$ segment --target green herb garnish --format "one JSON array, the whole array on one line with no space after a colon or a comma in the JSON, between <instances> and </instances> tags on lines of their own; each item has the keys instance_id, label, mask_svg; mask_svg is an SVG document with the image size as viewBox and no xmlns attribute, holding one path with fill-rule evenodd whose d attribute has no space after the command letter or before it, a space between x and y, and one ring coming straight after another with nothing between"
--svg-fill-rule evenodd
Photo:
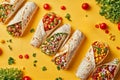
<instances>
[{"instance_id":1,"label":"green herb garnish","mask_svg":"<svg viewBox=\"0 0 120 80\"><path fill-rule=\"evenodd\" d=\"M31 56L36 57L36 53L32 53L34 54Z\"/></svg>"},{"instance_id":2,"label":"green herb garnish","mask_svg":"<svg viewBox=\"0 0 120 80\"><path fill-rule=\"evenodd\" d=\"M22 80L23 76L23 72L22 71L17 69L18 68L7 68L5 69L1 68L0 71L0 80Z\"/></svg>"},{"instance_id":3,"label":"green herb garnish","mask_svg":"<svg viewBox=\"0 0 120 80\"><path fill-rule=\"evenodd\" d=\"M57 70L60 70L61 69L60 66L57 66Z\"/></svg>"},{"instance_id":4,"label":"green herb garnish","mask_svg":"<svg viewBox=\"0 0 120 80\"><path fill-rule=\"evenodd\" d=\"M8 46L11 51L12 51L12 48L9 44Z\"/></svg>"},{"instance_id":5,"label":"green herb garnish","mask_svg":"<svg viewBox=\"0 0 120 80\"><path fill-rule=\"evenodd\" d=\"M42 68L42 71L46 71L47 69L44 65Z\"/></svg>"},{"instance_id":6,"label":"green herb garnish","mask_svg":"<svg viewBox=\"0 0 120 80\"><path fill-rule=\"evenodd\" d=\"M65 17L66 18L70 21L73 21L69 18L71 18L70 14L68 12Z\"/></svg>"},{"instance_id":7,"label":"green herb garnish","mask_svg":"<svg viewBox=\"0 0 120 80\"><path fill-rule=\"evenodd\" d=\"M31 29L30 31L31 33L35 32L35 29Z\"/></svg>"},{"instance_id":8,"label":"green herb garnish","mask_svg":"<svg viewBox=\"0 0 120 80\"><path fill-rule=\"evenodd\" d=\"M37 60L34 60L34 63L37 63Z\"/></svg>"},{"instance_id":9,"label":"green herb garnish","mask_svg":"<svg viewBox=\"0 0 120 80\"><path fill-rule=\"evenodd\" d=\"M59 77L54 80L64 80L60 77Z\"/></svg>"},{"instance_id":10,"label":"green herb garnish","mask_svg":"<svg viewBox=\"0 0 120 80\"><path fill-rule=\"evenodd\" d=\"M10 57L9 56L8 63L10 65L15 64L15 62L14 58Z\"/></svg>"},{"instance_id":11,"label":"green herb garnish","mask_svg":"<svg viewBox=\"0 0 120 80\"><path fill-rule=\"evenodd\" d=\"M7 40L7 42L12 43L12 39L8 39L10 40Z\"/></svg>"},{"instance_id":12,"label":"green herb garnish","mask_svg":"<svg viewBox=\"0 0 120 80\"><path fill-rule=\"evenodd\" d=\"M103 16L107 19L114 23L116 23L120 22L120 0L96 0L98 4L99 4L101 8L99 12L101 16Z\"/></svg>"}]
</instances>

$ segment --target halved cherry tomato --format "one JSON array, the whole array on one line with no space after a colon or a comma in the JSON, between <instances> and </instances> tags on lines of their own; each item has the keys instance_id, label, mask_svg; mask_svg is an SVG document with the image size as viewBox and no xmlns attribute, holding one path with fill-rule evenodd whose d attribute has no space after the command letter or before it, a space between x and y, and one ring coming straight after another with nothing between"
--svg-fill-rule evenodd
<instances>
[{"instance_id":1,"label":"halved cherry tomato","mask_svg":"<svg viewBox=\"0 0 120 80\"><path fill-rule=\"evenodd\" d=\"M66 10L66 7L65 6L61 6L62 11L63 10Z\"/></svg>"},{"instance_id":2,"label":"halved cherry tomato","mask_svg":"<svg viewBox=\"0 0 120 80\"><path fill-rule=\"evenodd\" d=\"M50 5L46 3L43 5L43 7L44 9L49 10L50 10Z\"/></svg>"},{"instance_id":3,"label":"halved cherry tomato","mask_svg":"<svg viewBox=\"0 0 120 80\"><path fill-rule=\"evenodd\" d=\"M100 26L101 29L103 30L107 29L107 24L105 23L101 23Z\"/></svg>"},{"instance_id":4,"label":"halved cherry tomato","mask_svg":"<svg viewBox=\"0 0 120 80\"><path fill-rule=\"evenodd\" d=\"M24 80L30 80L32 79L28 76L24 76L23 79Z\"/></svg>"},{"instance_id":5,"label":"halved cherry tomato","mask_svg":"<svg viewBox=\"0 0 120 80\"><path fill-rule=\"evenodd\" d=\"M90 8L89 4L87 3L83 3L82 5L82 9L87 10Z\"/></svg>"},{"instance_id":6,"label":"halved cherry tomato","mask_svg":"<svg viewBox=\"0 0 120 80\"><path fill-rule=\"evenodd\" d=\"M120 23L118 23L118 30L120 30Z\"/></svg>"}]
</instances>

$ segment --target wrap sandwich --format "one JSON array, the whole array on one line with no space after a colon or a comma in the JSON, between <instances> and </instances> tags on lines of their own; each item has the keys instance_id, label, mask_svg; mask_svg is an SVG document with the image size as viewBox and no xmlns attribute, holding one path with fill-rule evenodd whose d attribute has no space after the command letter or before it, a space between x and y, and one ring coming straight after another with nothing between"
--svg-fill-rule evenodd
<instances>
[{"instance_id":1,"label":"wrap sandwich","mask_svg":"<svg viewBox=\"0 0 120 80\"><path fill-rule=\"evenodd\" d=\"M120 60L116 58L117 59L115 59L112 61L108 63L100 65L97 67L95 69L92 74L91 78L93 79L91 80L114 80L116 75L119 70L120 66Z\"/></svg>"},{"instance_id":2,"label":"wrap sandwich","mask_svg":"<svg viewBox=\"0 0 120 80\"><path fill-rule=\"evenodd\" d=\"M25 31L25 30L27 27L32 18L36 11L37 11L38 7L34 2L27 2L18 12L15 16L10 22L7 26L7 30L10 35L17 37L22 36Z\"/></svg>"},{"instance_id":3,"label":"wrap sandwich","mask_svg":"<svg viewBox=\"0 0 120 80\"><path fill-rule=\"evenodd\" d=\"M89 49L85 57L79 66L77 72L76 71L76 76L80 78L82 80L86 80L91 73L95 68L96 66L103 62L103 61L107 56L109 52L109 48L107 44L102 42L96 41L93 43L92 44Z\"/></svg>"},{"instance_id":4,"label":"wrap sandwich","mask_svg":"<svg viewBox=\"0 0 120 80\"><path fill-rule=\"evenodd\" d=\"M18 10L21 6L25 0L5 0L1 3L0 4L0 22L5 23L7 23L13 16Z\"/></svg>"},{"instance_id":5,"label":"wrap sandwich","mask_svg":"<svg viewBox=\"0 0 120 80\"><path fill-rule=\"evenodd\" d=\"M70 63L74 57L76 53L76 52L82 43L84 39L84 37L83 33L78 30L76 30L72 35L65 45L59 50L52 60L56 65L62 69L68 69L68 68L70 64Z\"/></svg>"},{"instance_id":6,"label":"wrap sandwich","mask_svg":"<svg viewBox=\"0 0 120 80\"><path fill-rule=\"evenodd\" d=\"M48 38L47 37L45 41L42 41L44 42L40 45L42 46L40 47L42 52L50 56L52 56L56 54L59 48L61 48L65 43L69 37L71 32L71 29L70 25L66 24L63 25L52 33Z\"/></svg>"},{"instance_id":7,"label":"wrap sandwich","mask_svg":"<svg viewBox=\"0 0 120 80\"><path fill-rule=\"evenodd\" d=\"M46 39L46 37L52 33L61 23L62 22L62 18L55 14L56 13L50 12L46 14L45 14L39 23L34 35L30 43L32 46L36 47L40 47L41 44L44 39Z\"/></svg>"}]
</instances>

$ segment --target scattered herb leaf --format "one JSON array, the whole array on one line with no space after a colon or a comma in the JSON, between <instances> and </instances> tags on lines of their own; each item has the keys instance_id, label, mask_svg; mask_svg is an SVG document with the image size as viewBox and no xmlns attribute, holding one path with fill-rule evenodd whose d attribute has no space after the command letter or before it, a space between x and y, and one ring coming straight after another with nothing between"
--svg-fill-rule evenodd
<instances>
[{"instance_id":1,"label":"scattered herb leaf","mask_svg":"<svg viewBox=\"0 0 120 80\"><path fill-rule=\"evenodd\" d=\"M66 18L70 21L73 21L69 18L71 18L70 14L68 12L65 17Z\"/></svg>"},{"instance_id":2,"label":"scattered herb leaf","mask_svg":"<svg viewBox=\"0 0 120 80\"><path fill-rule=\"evenodd\" d=\"M37 60L34 60L34 63L37 63Z\"/></svg>"},{"instance_id":3,"label":"scattered herb leaf","mask_svg":"<svg viewBox=\"0 0 120 80\"><path fill-rule=\"evenodd\" d=\"M57 70L60 70L61 69L60 66L57 66Z\"/></svg>"},{"instance_id":4,"label":"scattered herb leaf","mask_svg":"<svg viewBox=\"0 0 120 80\"><path fill-rule=\"evenodd\" d=\"M12 43L12 39L8 39L10 40L7 40L7 42Z\"/></svg>"},{"instance_id":5,"label":"scattered herb leaf","mask_svg":"<svg viewBox=\"0 0 120 80\"><path fill-rule=\"evenodd\" d=\"M36 57L36 53L33 53L33 57Z\"/></svg>"},{"instance_id":6,"label":"scattered herb leaf","mask_svg":"<svg viewBox=\"0 0 120 80\"><path fill-rule=\"evenodd\" d=\"M64 80L60 77L59 77L54 80Z\"/></svg>"},{"instance_id":7,"label":"scattered herb leaf","mask_svg":"<svg viewBox=\"0 0 120 80\"><path fill-rule=\"evenodd\" d=\"M15 63L15 62L14 58L10 57L9 56L8 63L10 65L11 65Z\"/></svg>"},{"instance_id":8,"label":"scattered herb leaf","mask_svg":"<svg viewBox=\"0 0 120 80\"><path fill-rule=\"evenodd\" d=\"M38 65L34 64L32 65L35 67Z\"/></svg>"},{"instance_id":9,"label":"scattered herb leaf","mask_svg":"<svg viewBox=\"0 0 120 80\"><path fill-rule=\"evenodd\" d=\"M12 51L12 47L9 45L8 44L8 48Z\"/></svg>"},{"instance_id":10,"label":"scattered herb leaf","mask_svg":"<svg viewBox=\"0 0 120 80\"><path fill-rule=\"evenodd\" d=\"M47 69L44 65L42 68L42 71L46 71Z\"/></svg>"},{"instance_id":11,"label":"scattered herb leaf","mask_svg":"<svg viewBox=\"0 0 120 80\"><path fill-rule=\"evenodd\" d=\"M31 33L35 32L35 29L32 28L30 31Z\"/></svg>"}]
</instances>

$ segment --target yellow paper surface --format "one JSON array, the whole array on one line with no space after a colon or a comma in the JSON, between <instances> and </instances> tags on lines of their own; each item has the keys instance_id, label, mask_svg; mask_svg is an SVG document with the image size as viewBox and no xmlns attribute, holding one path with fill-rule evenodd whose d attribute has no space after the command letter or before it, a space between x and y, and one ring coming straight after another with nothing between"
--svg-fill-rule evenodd
<instances>
[{"instance_id":1,"label":"yellow paper surface","mask_svg":"<svg viewBox=\"0 0 120 80\"><path fill-rule=\"evenodd\" d=\"M65 80L79 80L75 75L77 69L80 63L84 57L88 50L92 42L96 41L96 40L100 41L105 42L109 45L110 49L110 53L107 58L103 63L108 62L114 59L115 58L119 58L120 60L120 50L118 50L117 51L116 46L120 46L120 32L117 28L117 24L114 24L107 20L103 17L99 15L99 7L96 3L95 0L27 0L30 1L34 1L39 7L39 9L30 23L23 37L17 38L10 36L6 30L6 25L4 25L0 24L0 40L4 40L6 41L10 39L14 42L10 43L0 44L0 48L2 48L3 52L3 53L0 57L0 68L12 67L16 67L21 69L25 72L24 73L32 78L32 80L55 80L56 77L61 77ZM58 71L55 64L51 62L52 57L50 57L41 52L39 48L35 48L30 45L30 41L34 33L30 33L30 29L32 28L36 29L39 22L44 14L48 12L54 12L63 18L63 24L67 23L71 25L72 27L72 32L78 29L84 33L86 37L85 41L84 42L77 52L77 54L72 62L69 69L64 71L65 70L62 70ZM104 22L108 24L109 30L111 34L116 36L116 37L115 41L110 40L110 35L105 33L103 30L95 28L95 25L100 23ZM86 11L81 8L82 3L83 3L86 2L90 5L90 10L88 10ZM9 57L13 57L14 58L16 63L13 65L8 65L8 59ZM51 8L52 9L48 11L44 9L43 8L43 4L46 3L50 4ZM19 56L20 54L24 56L25 54L29 54L30 58L28 59L22 58L24 59L19 59ZM65 16L68 12L71 16L71 20L73 21L68 21L65 17ZM63 5L66 6L66 10L62 10L59 8ZM47 67L47 71L42 71L42 67L45 66ZM36 60L37 60L36 67L33 66L33 61ZM117 75L115 80L120 80L120 75ZM9 44L13 48L12 52L8 47ZM32 55L33 53L37 53L36 57L33 57ZM25 66L25 70L22 69L24 68ZM88 17L85 16L87 15Z\"/></svg>"}]
</instances>

